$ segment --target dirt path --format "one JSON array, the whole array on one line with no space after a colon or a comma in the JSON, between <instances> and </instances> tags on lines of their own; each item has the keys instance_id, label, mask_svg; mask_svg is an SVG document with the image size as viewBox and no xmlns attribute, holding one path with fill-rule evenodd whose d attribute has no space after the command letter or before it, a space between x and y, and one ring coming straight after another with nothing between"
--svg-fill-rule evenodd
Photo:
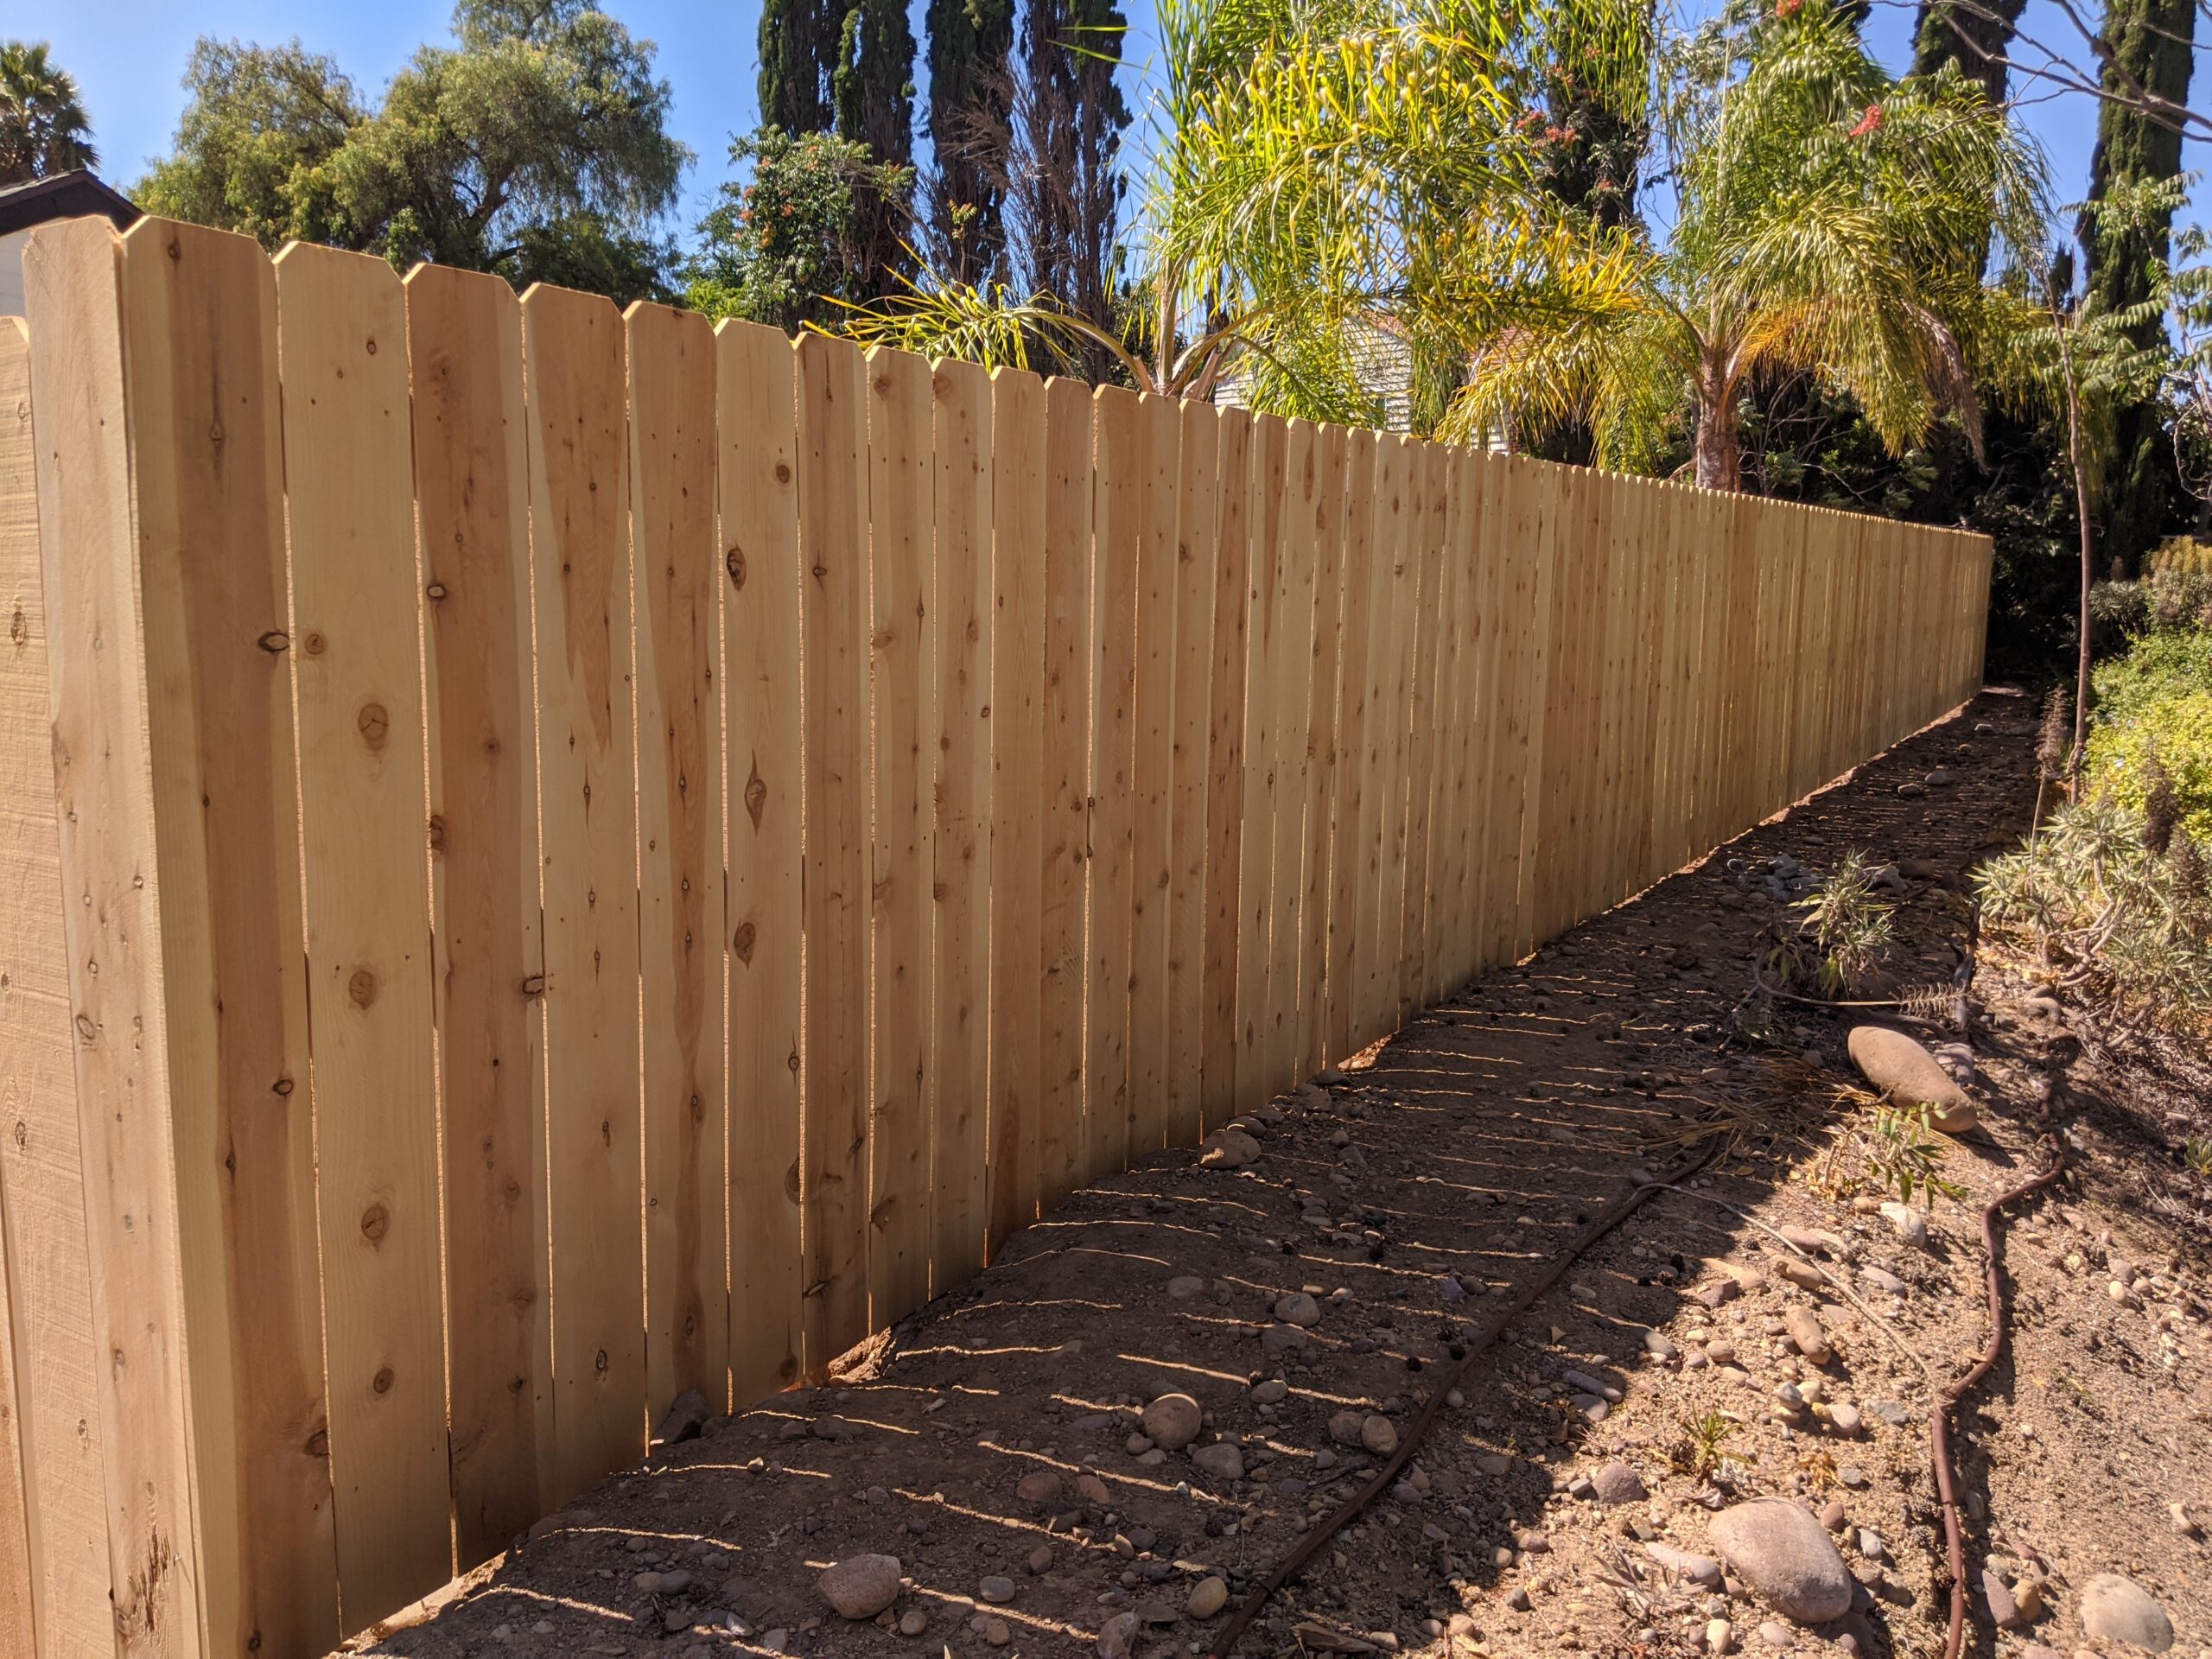
<instances>
[{"instance_id":1,"label":"dirt path","mask_svg":"<svg viewBox=\"0 0 2212 1659\"><path fill-rule=\"evenodd\" d=\"M1402 1481L1269 1608L1240 1650L1693 1654L1715 1643L1758 1653L1939 1653L1946 1585L1924 1451L1929 1380L1955 1376L1984 1335L1971 1211L1942 1204L1926 1249L1908 1245L1831 1154L1847 1027L1825 1011L1782 1014L1748 1039L1736 1013L1793 866L1827 868L1850 847L1902 865L1900 982L1948 983L1964 934L1960 871L2024 827L2032 797L2028 704L1993 696L1866 766L1852 779L1421 1018L1359 1069L1260 1114L1261 1156L1245 1169L1206 1169L1179 1152L1076 1196L981 1277L902 1325L846 1385L783 1395L593 1493L376 1652L395 1655L1051 1654L1204 1652L1225 1615L1196 1616L1218 1578L1231 1603L1377 1463L1482 1312L1706 1118L1733 1125L1732 1149L1690 1195L1662 1194L1594 1249L1480 1362ZM2079 1605L2094 1573L2125 1573L2164 1605L2183 1655L2212 1653L2212 1570L2167 1506L2212 1522L2212 1437L2201 1256L2202 1236L2153 1231L2126 1169L2164 1153L2157 1087L2042 1016L1996 1011L1982 1033L1985 1134L1948 1154L1947 1172L1982 1196L2018 1180L2052 1109L2070 1112L2086 1183L2026 1209L2012 1241L2020 1337L1963 1420L1976 1651L2029 1654L2027 1640L2082 1647ZM1709 1588L1659 1568L1648 1544L1705 1555L1713 1512L1762 1494L1824 1511L1855 1585L1849 1614L1808 1628L1779 1618L1734 1580ZM909 1584L877 1623L838 1618L816 1586L825 1565L872 1551L896 1556ZM1778 1271L1786 1247L1737 1214L1825 1233L1853 1300L1799 1288ZM1173 1452L1141 1437L1140 1408L1170 1390L1193 1395L1206 1414L1198 1443ZM2001 1584L2038 1580L2039 1621L1999 1636L1981 1579L1993 1556ZM1834 1351L1824 1364L1796 1350L1809 1312Z\"/></svg>"}]
</instances>

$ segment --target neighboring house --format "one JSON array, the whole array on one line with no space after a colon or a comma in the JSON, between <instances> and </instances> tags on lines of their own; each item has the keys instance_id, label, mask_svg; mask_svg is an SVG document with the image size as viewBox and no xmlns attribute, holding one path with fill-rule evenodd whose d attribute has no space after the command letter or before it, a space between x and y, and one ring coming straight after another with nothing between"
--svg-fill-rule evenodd
<instances>
[{"instance_id":1,"label":"neighboring house","mask_svg":"<svg viewBox=\"0 0 2212 1659\"><path fill-rule=\"evenodd\" d=\"M141 210L90 172L79 169L56 174L21 183L0 186L0 316L25 315L22 258L29 231L37 225L57 219L96 215L107 218L119 229L126 228L142 216Z\"/></svg>"},{"instance_id":2,"label":"neighboring house","mask_svg":"<svg viewBox=\"0 0 2212 1659\"><path fill-rule=\"evenodd\" d=\"M1355 365L1355 376L1361 388L1381 403L1383 430L1404 434L1411 429L1414 368L1412 350L1394 318L1376 316L1354 319L1346 325L1346 336ZM1241 365L1224 374L1216 387L1212 400L1219 406L1249 408L1249 372ZM1491 434L1484 447L1501 453L1509 448L1501 435Z\"/></svg>"}]
</instances>

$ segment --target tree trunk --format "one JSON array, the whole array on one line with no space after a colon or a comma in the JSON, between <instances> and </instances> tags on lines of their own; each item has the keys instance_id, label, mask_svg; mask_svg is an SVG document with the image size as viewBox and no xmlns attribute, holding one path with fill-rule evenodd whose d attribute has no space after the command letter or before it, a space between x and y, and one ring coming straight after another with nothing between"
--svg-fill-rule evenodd
<instances>
[{"instance_id":1,"label":"tree trunk","mask_svg":"<svg viewBox=\"0 0 2212 1659\"><path fill-rule=\"evenodd\" d=\"M1700 487L1739 493L1742 486L1738 403L1733 389L1726 387L1720 370L1709 366L1700 376L1699 406L1694 441L1695 481Z\"/></svg>"}]
</instances>

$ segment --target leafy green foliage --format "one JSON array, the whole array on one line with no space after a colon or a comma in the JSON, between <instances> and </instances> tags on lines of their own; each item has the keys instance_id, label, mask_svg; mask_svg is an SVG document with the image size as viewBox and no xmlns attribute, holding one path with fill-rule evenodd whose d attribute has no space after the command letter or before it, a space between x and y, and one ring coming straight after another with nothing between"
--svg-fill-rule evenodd
<instances>
[{"instance_id":1,"label":"leafy green foliage","mask_svg":"<svg viewBox=\"0 0 2212 1659\"><path fill-rule=\"evenodd\" d=\"M91 141L91 126L73 76L52 64L47 42L0 41L0 186L97 165L98 155Z\"/></svg>"},{"instance_id":2,"label":"leafy green foliage","mask_svg":"<svg viewBox=\"0 0 2212 1659\"><path fill-rule=\"evenodd\" d=\"M700 224L701 251L688 269L685 302L713 317L737 317L789 328L828 321L873 295L865 256L878 237L876 215L887 210L904 215L912 209L912 168L877 162L865 146L823 131L795 137L771 126L732 143L731 158L753 168L746 182L722 185L720 202Z\"/></svg>"},{"instance_id":3,"label":"leafy green foliage","mask_svg":"<svg viewBox=\"0 0 2212 1659\"><path fill-rule=\"evenodd\" d=\"M1742 402L1758 377L1798 372L1847 391L1891 454L1903 454L1949 411L1978 442L1974 368L2005 326L1979 276L1993 238L2007 245L2023 236L2039 210L2043 181L2031 152L1979 87L1948 70L1930 79L1893 80L1868 56L1853 28L1821 0L1751 19L1739 6L1662 54L1662 128L1675 166L1681 213L1668 246L1648 259L1637 303L1552 330L1516 327L1490 342L1454 414L1458 429L1540 431L1586 419L1602 461L1641 471L1655 466L1685 409L1694 412L1696 477L1712 487L1740 488Z\"/></svg>"},{"instance_id":4,"label":"leafy green foliage","mask_svg":"<svg viewBox=\"0 0 2212 1659\"><path fill-rule=\"evenodd\" d=\"M1817 891L1795 906L1804 912L1795 939L1784 937L1770 962L1788 980L1808 980L1832 998L1863 988L1874 976L1894 936L1894 907L1878 899L1874 880L1878 868L1866 855L1853 850L1822 880Z\"/></svg>"},{"instance_id":5,"label":"leafy green foliage","mask_svg":"<svg viewBox=\"0 0 2212 1659\"><path fill-rule=\"evenodd\" d=\"M192 97L178 130L176 150L138 186L139 199L153 211L249 232L272 247L295 236L382 253L403 269L422 259L501 274L520 285L533 280L585 281L619 301L663 295L672 249L652 228L671 205L689 152L666 132L670 90L652 74L653 48L583 0L461 0L452 17L456 47L423 47L394 79L379 107L365 109L336 65L294 44L271 48L200 41L185 83Z\"/></svg>"},{"instance_id":6,"label":"leafy green foliage","mask_svg":"<svg viewBox=\"0 0 2212 1659\"><path fill-rule=\"evenodd\" d=\"M297 41L272 48L202 38L194 46L182 81L188 95L171 156L156 164L130 193L149 213L241 232L272 250L294 238L359 248L370 234L342 200L333 162L368 117L353 86L331 59L308 52Z\"/></svg>"},{"instance_id":7,"label":"leafy green foliage","mask_svg":"<svg viewBox=\"0 0 2212 1659\"><path fill-rule=\"evenodd\" d=\"M1993 928L2014 932L2033 946L2060 984L2102 1002L2113 1015L2181 1029L2201 1030L2212 1018L2212 895L2207 894L2202 859L2192 834L2177 830L2163 855L2145 846L2142 816L2108 792L2093 793L2084 801L2061 806L2021 850L1991 861L1976 874L1986 918Z\"/></svg>"},{"instance_id":8,"label":"leafy green foliage","mask_svg":"<svg viewBox=\"0 0 2212 1659\"><path fill-rule=\"evenodd\" d=\"M1910 1204L1916 1191L1931 1204L1936 1195L1960 1201L1965 1198L1963 1186L1942 1176L1942 1144L1934 1133L1930 1109L1923 1103L1910 1108L1878 1106L1874 1112L1871 1135L1859 1139L1868 1173L1880 1189L1896 1192L1900 1202Z\"/></svg>"},{"instance_id":9,"label":"leafy green foliage","mask_svg":"<svg viewBox=\"0 0 2212 1659\"><path fill-rule=\"evenodd\" d=\"M2149 812L2161 775L2181 825L2198 842L2212 846L2212 633L2174 631L2152 635L2123 658L2102 665L2097 672L2098 710L2086 758L2087 787L2135 813Z\"/></svg>"}]
</instances>

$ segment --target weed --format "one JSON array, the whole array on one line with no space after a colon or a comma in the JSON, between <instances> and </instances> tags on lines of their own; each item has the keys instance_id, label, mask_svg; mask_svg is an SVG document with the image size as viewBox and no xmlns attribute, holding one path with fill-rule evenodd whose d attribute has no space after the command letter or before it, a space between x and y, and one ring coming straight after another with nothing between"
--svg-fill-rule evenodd
<instances>
[{"instance_id":1,"label":"weed","mask_svg":"<svg viewBox=\"0 0 2212 1659\"><path fill-rule=\"evenodd\" d=\"M1824 995L1834 997L1862 988L1876 971L1894 936L1894 908L1877 899L1874 880L1878 868L1863 853L1851 852L1810 897L1796 901L1796 907L1805 912L1795 935L1784 935L1770 958L1770 968L1785 982L1808 978Z\"/></svg>"},{"instance_id":2,"label":"weed","mask_svg":"<svg viewBox=\"0 0 2212 1659\"><path fill-rule=\"evenodd\" d=\"M1721 1449L1740 1426L1717 1410L1708 1410L1700 1417L1678 1420L1685 1436L1669 1450L1669 1465L1676 1471L1700 1482L1711 1480L1726 1461Z\"/></svg>"},{"instance_id":3,"label":"weed","mask_svg":"<svg viewBox=\"0 0 2212 1659\"><path fill-rule=\"evenodd\" d=\"M1933 1134L1930 1109L1923 1103L1910 1107L1878 1106L1874 1111L1872 1137L1860 1137L1867 1167L1878 1187L1897 1192L1901 1202L1910 1204L1916 1190L1931 1201L1937 1194L1958 1203L1965 1197L1962 1186L1941 1176L1942 1144Z\"/></svg>"},{"instance_id":4,"label":"weed","mask_svg":"<svg viewBox=\"0 0 2212 1659\"><path fill-rule=\"evenodd\" d=\"M2212 1179L2212 1137L2190 1137L2183 1145L2183 1154L2184 1165L2192 1173L2202 1178Z\"/></svg>"}]
</instances>

